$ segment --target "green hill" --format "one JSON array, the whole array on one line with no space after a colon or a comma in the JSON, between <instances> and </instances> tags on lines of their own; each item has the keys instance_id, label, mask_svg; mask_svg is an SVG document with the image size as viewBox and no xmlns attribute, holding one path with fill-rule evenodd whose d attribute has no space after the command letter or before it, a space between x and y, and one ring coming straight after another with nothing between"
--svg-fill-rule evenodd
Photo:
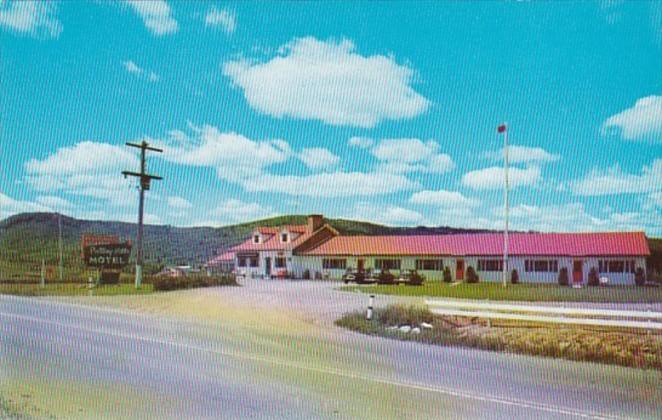
<instances>
[{"instance_id":1,"label":"green hill","mask_svg":"<svg viewBox=\"0 0 662 420\"><path fill-rule=\"evenodd\" d=\"M220 252L245 240L256 226L278 226L286 224L306 224L306 215L279 216L278 217L241 224L216 228L208 227L176 227L164 225L145 225L144 240L146 270L154 269L167 264L182 264L201 265ZM0 279L39 278L42 258L47 266L56 266L58 262L58 215L53 213L22 213L0 221ZM79 277L85 270L81 259L80 238L83 233L118 234L122 240L135 240L136 224L120 222L80 220L61 215L65 277ZM408 228L388 227L376 224L339 219L326 219L328 223L344 235L369 234L409 234L466 232L467 230L441 227L437 228Z\"/></svg>"}]
</instances>

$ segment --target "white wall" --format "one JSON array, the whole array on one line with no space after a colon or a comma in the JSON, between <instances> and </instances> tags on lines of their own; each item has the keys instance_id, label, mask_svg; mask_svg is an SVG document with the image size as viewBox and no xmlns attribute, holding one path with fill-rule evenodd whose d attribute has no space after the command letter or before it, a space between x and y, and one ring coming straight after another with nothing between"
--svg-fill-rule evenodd
<instances>
[{"instance_id":1,"label":"white wall","mask_svg":"<svg viewBox=\"0 0 662 420\"><path fill-rule=\"evenodd\" d=\"M294 267L293 263L293 259L291 251L260 251L258 254L258 267L240 267L238 264L238 257L235 255L235 261L236 273L239 275L244 275L255 278L264 278L266 275L266 258L271 258L271 274L274 275L279 269L275 267L275 257L282 257L286 258L286 268L289 274L292 272Z\"/></svg>"},{"instance_id":2,"label":"white wall","mask_svg":"<svg viewBox=\"0 0 662 420\"><path fill-rule=\"evenodd\" d=\"M514 268L518 271L520 283L543 283L556 284L558 280L558 272L525 272L525 259L534 259L558 260L558 269L566 267L568 271L569 282L573 282L573 263L575 258L567 257L533 257L517 256L509 258L507 281L510 282L510 273ZM315 274L318 273L325 278L340 279L346 270L340 269L322 269L322 263L323 257L317 256L296 256L292 256L292 270L297 278L301 278L305 270L309 270L311 278L315 278ZM466 271L469 266L473 267L479 275L480 281L500 282L502 278L502 271L493 272L477 271L479 257L440 257L443 261L443 266L450 268L452 279L456 280L456 263L458 259L464 260L464 276L466 280ZM591 257L575 259L583 261L583 268L582 281L586 284L591 267L599 268L598 259L611 260L635 260L636 267L645 269L645 257L607 258ZM600 277L609 277L609 284L634 285L634 273L601 273ZM415 269L415 260L420 259L432 259L436 257L423 257L407 256L401 258L401 269ZM429 281L443 281L443 271L418 270ZM371 256L359 258L364 260L364 269L371 269L375 268L375 259L387 259L392 257ZM346 259L346 267L356 268L359 257L334 257ZM499 257L480 257L480 259L494 259Z\"/></svg>"}]
</instances>

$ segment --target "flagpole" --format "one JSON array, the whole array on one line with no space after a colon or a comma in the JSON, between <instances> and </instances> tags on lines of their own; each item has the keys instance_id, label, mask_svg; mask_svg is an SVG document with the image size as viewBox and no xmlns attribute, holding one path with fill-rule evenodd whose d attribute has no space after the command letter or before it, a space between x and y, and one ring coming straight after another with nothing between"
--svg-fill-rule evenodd
<instances>
[{"instance_id":1,"label":"flagpole","mask_svg":"<svg viewBox=\"0 0 662 420\"><path fill-rule=\"evenodd\" d=\"M502 279L504 288L507 286L508 260L508 241L509 219L509 175L508 171L509 167L508 133L507 124L504 124L504 168L505 180L504 197L505 219L504 242L503 269Z\"/></svg>"}]
</instances>

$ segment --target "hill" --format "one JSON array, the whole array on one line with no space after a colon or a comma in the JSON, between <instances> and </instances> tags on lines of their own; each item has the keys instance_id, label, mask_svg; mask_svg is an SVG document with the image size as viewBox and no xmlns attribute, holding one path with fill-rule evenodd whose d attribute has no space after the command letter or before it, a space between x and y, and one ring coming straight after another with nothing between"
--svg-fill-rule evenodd
<instances>
[{"instance_id":1,"label":"hill","mask_svg":"<svg viewBox=\"0 0 662 420\"><path fill-rule=\"evenodd\" d=\"M165 225L145 225L144 232L146 269L152 269L165 264L202 264L218 253L245 240L256 226L278 226L286 224L306 224L306 216L299 215L277 217L235 225L216 228L210 227L176 227ZM22 213L0 221L0 278L5 279L11 278L34 277L39 275L42 258L48 266L57 266L58 256L58 215L54 213ZM122 222L81 220L61 215L64 264L68 275L78 275L85 271L80 256L80 238L83 233L95 233L114 234L125 240L135 240L136 224ZM447 233L478 232L472 230L443 227L419 227L413 228L389 227L371 223L340 219L325 219L342 234L349 235L365 234L372 235L384 234L407 235L429 233Z\"/></svg>"}]
</instances>

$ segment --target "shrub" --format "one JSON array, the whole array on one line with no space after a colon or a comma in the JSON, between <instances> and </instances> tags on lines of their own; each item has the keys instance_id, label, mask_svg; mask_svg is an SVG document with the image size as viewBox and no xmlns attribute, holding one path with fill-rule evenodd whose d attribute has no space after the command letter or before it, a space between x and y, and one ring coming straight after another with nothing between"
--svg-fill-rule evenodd
<instances>
[{"instance_id":1,"label":"shrub","mask_svg":"<svg viewBox=\"0 0 662 420\"><path fill-rule=\"evenodd\" d=\"M478 283L479 281L479 277L478 275L472 266L469 266L466 273L467 283Z\"/></svg>"},{"instance_id":2,"label":"shrub","mask_svg":"<svg viewBox=\"0 0 662 420\"><path fill-rule=\"evenodd\" d=\"M411 273L411 275L410 280L408 284L418 286L422 285L424 281L424 277L421 275L416 271L415 271Z\"/></svg>"},{"instance_id":3,"label":"shrub","mask_svg":"<svg viewBox=\"0 0 662 420\"><path fill-rule=\"evenodd\" d=\"M390 305L385 309L377 312L377 318L382 324L391 326L394 325L419 325L423 322L432 323L434 316L427 307L397 305Z\"/></svg>"},{"instance_id":4,"label":"shrub","mask_svg":"<svg viewBox=\"0 0 662 420\"><path fill-rule=\"evenodd\" d=\"M230 285L237 285L234 275L229 274L227 275L212 276L198 275L190 275L177 277L157 276L151 276L146 278L145 283L152 283L154 291L168 291L184 289Z\"/></svg>"},{"instance_id":5,"label":"shrub","mask_svg":"<svg viewBox=\"0 0 662 420\"><path fill-rule=\"evenodd\" d=\"M448 266L445 266L443 272L443 281L447 283L453 282L452 281L452 277L450 269Z\"/></svg>"},{"instance_id":6,"label":"shrub","mask_svg":"<svg viewBox=\"0 0 662 420\"><path fill-rule=\"evenodd\" d=\"M395 275L391 274L389 270L382 270L379 274L377 278L379 284L393 284L395 279Z\"/></svg>"},{"instance_id":7,"label":"shrub","mask_svg":"<svg viewBox=\"0 0 662 420\"><path fill-rule=\"evenodd\" d=\"M645 274L643 268L640 267L636 269L635 274L635 284L638 286L643 286L645 283L646 279Z\"/></svg>"},{"instance_id":8,"label":"shrub","mask_svg":"<svg viewBox=\"0 0 662 420\"><path fill-rule=\"evenodd\" d=\"M515 269L514 268L511 272L511 283L514 284L518 284L519 282L519 278L518 271Z\"/></svg>"},{"instance_id":9,"label":"shrub","mask_svg":"<svg viewBox=\"0 0 662 420\"><path fill-rule=\"evenodd\" d=\"M562 286L568 286L569 284L569 279L568 270L566 267L562 267L559 272L558 279L558 284Z\"/></svg>"},{"instance_id":10,"label":"shrub","mask_svg":"<svg viewBox=\"0 0 662 420\"><path fill-rule=\"evenodd\" d=\"M592 267L589 272L588 277L588 285L591 286L599 286L600 282L599 279L599 275L596 268Z\"/></svg>"}]
</instances>

